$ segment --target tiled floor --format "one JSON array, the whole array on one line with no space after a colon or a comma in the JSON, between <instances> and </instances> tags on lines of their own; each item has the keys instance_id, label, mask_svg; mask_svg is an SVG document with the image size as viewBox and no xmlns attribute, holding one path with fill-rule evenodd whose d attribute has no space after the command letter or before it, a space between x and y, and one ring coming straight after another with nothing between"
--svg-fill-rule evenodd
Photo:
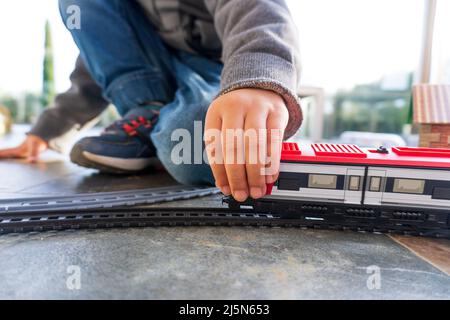
<instances>
[{"instance_id":1,"label":"tiled floor","mask_svg":"<svg viewBox=\"0 0 450 320\"><path fill-rule=\"evenodd\" d=\"M403 237L392 238L382 235L320 230L188 227L80 231L0 236L0 298L135 298L182 299L241 298L245 299L346 298L366 299L377 298L429 298L450 299L449 255L450 241ZM49 154L38 165L29 165L19 161L0 161L0 197L7 198L35 195L68 194L150 187L175 184L172 179L162 172L128 177L105 176L74 166L61 157ZM172 203L178 206L199 205L214 206L220 204L220 196ZM73 280L79 275L80 283Z\"/></svg>"}]
</instances>

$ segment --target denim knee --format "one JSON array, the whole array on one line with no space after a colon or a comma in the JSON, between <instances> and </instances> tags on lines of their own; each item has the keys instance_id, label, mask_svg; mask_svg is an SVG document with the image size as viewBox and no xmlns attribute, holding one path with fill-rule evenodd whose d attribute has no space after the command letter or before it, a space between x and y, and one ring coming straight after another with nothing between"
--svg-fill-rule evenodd
<instances>
[{"instance_id":1,"label":"denim knee","mask_svg":"<svg viewBox=\"0 0 450 320\"><path fill-rule=\"evenodd\" d=\"M165 159L164 156L159 155L159 158L162 163L171 176L178 182L185 185L214 185L214 180L212 172L210 166L207 164L183 164L177 165L170 163L170 159Z\"/></svg>"},{"instance_id":2,"label":"denim knee","mask_svg":"<svg viewBox=\"0 0 450 320\"><path fill-rule=\"evenodd\" d=\"M151 136L153 142L157 150L158 157L169 173L179 182L183 184L198 185L214 185L214 180L210 166L205 162L204 155L203 130L204 118L207 107L202 107L203 103L195 104L195 108L192 108L193 104L184 104L179 101L177 101L161 110L160 119ZM187 108L183 112L183 107Z\"/></svg>"}]
</instances>

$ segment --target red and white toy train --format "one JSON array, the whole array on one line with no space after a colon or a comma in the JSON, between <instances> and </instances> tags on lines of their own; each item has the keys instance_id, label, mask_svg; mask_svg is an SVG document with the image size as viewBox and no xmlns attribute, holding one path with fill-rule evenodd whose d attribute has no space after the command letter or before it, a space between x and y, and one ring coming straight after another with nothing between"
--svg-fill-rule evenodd
<instances>
[{"instance_id":1,"label":"red and white toy train","mask_svg":"<svg viewBox=\"0 0 450 320\"><path fill-rule=\"evenodd\" d=\"M354 145L316 144L301 146L295 143L284 143L279 179L273 186L269 186L267 196L259 200L249 200L244 203L238 203L231 198L226 200L231 208L252 208L257 212L290 214L293 218L301 213L303 218L319 221L338 217L376 219L393 223L421 223L431 228L450 229L450 149L440 149L401 147L372 149L362 149Z\"/></svg>"}]
</instances>

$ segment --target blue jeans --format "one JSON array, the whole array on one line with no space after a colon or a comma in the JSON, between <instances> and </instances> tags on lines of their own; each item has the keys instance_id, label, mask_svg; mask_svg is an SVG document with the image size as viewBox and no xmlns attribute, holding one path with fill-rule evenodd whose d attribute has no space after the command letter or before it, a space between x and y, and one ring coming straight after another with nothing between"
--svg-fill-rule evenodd
<instances>
[{"instance_id":1,"label":"blue jeans","mask_svg":"<svg viewBox=\"0 0 450 320\"><path fill-rule=\"evenodd\" d=\"M163 102L165 106L161 109L160 118L151 135L151 139L157 150L158 157L170 174L178 181L185 184L213 184L214 180L209 164L175 164L171 159L173 147L179 143L170 139L175 129L187 129L192 135L192 152L194 148L194 121L204 121L208 107L220 90L220 76L222 69L221 63L203 57L167 47L162 41L142 9L135 1L113 0L60 0L59 4L62 17L65 23L71 17L67 10L69 6L76 5L80 8L81 18L81 28L70 30L90 73L102 88L106 98L114 104L122 116L137 108L145 108L146 103L153 101Z\"/></svg>"}]
</instances>

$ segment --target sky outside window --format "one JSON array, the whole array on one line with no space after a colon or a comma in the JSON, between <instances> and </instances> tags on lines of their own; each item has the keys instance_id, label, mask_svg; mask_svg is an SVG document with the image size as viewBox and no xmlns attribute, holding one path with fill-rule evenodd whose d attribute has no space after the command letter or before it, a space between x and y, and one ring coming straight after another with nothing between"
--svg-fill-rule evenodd
<instances>
[{"instance_id":1,"label":"sky outside window","mask_svg":"<svg viewBox=\"0 0 450 320\"><path fill-rule=\"evenodd\" d=\"M443 83L450 84L450 40L449 36L450 24L450 1L446 0L439 0L437 4L437 8L434 39L433 46L431 82L434 83Z\"/></svg>"},{"instance_id":2,"label":"sky outside window","mask_svg":"<svg viewBox=\"0 0 450 320\"><path fill-rule=\"evenodd\" d=\"M356 84L375 82L386 75L415 71L419 62L422 34L424 0L417 0L288 0L288 3L300 33L303 69L302 84L323 87L328 93L332 93L339 89L350 89Z\"/></svg>"},{"instance_id":3,"label":"sky outside window","mask_svg":"<svg viewBox=\"0 0 450 320\"><path fill-rule=\"evenodd\" d=\"M420 51L423 14L423 0L287 0L300 34L302 48L303 71L302 84L324 87L329 94L341 88L350 88L356 84L376 81L384 75L406 71L414 71L417 67ZM47 18L51 22L53 34L56 82L57 91L64 91L70 84L68 79L77 55L77 50L59 17L57 0L0 0L0 38L2 42L2 49L0 53L0 92L18 93L25 91L39 92L41 88L43 50L44 42L44 25Z\"/></svg>"}]
</instances>

